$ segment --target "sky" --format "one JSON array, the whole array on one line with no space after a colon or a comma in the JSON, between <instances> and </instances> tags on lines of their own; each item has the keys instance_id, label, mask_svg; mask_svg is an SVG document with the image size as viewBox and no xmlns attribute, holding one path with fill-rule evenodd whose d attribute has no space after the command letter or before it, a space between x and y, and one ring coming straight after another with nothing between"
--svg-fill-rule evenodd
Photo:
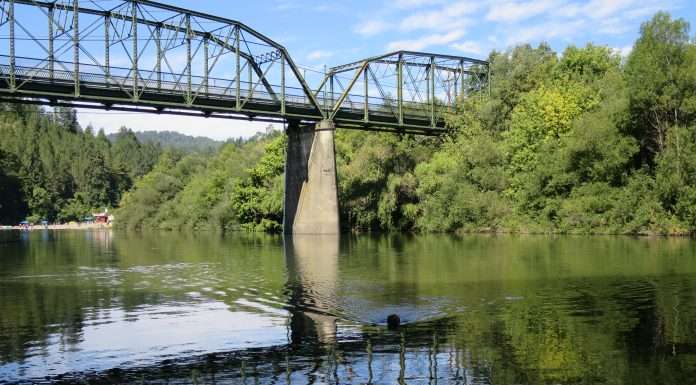
<instances>
[{"instance_id":1,"label":"sky","mask_svg":"<svg viewBox=\"0 0 696 385\"><path fill-rule=\"evenodd\" d=\"M485 59L491 50L503 51L518 44L548 42L558 53L571 44L581 46L592 43L611 47L626 56L639 33L640 24L659 10L665 10L696 25L696 0L388 0L384 1L370 0L258 0L254 1L226 0L167 0L163 2L241 21L285 46L296 63L311 71L395 50L404 49L466 56ZM216 139L251 136L258 131L263 131L268 124L257 122L189 117L80 110L78 115L81 125L91 124L108 132L114 132L124 125L135 130L172 130L191 135L207 136Z\"/></svg>"}]
</instances>

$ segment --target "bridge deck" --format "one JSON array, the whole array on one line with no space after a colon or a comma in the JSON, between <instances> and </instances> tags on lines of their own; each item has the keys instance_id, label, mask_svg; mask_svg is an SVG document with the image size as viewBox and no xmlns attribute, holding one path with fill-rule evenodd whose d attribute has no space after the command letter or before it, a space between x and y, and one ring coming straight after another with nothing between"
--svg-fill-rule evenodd
<instances>
[{"instance_id":1,"label":"bridge deck","mask_svg":"<svg viewBox=\"0 0 696 385\"><path fill-rule=\"evenodd\" d=\"M108 0L110 7L84 8L79 0L52 2L36 0L0 0L0 33L10 43L0 45L0 100L15 102L230 118L278 121L297 120L312 122L327 119L334 121L337 127L405 132L434 135L444 132L446 115L458 98L481 90L482 79L487 80L488 62L462 57L401 51L331 68L315 90L310 87L284 47L240 22L147 0ZM125 66L113 66L113 61L126 62Z\"/></svg>"},{"instance_id":2,"label":"bridge deck","mask_svg":"<svg viewBox=\"0 0 696 385\"><path fill-rule=\"evenodd\" d=\"M108 108L118 105L147 107L142 112L165 113L169 110L187 110L196 111L210 117L235 118L249 119L257 116L300 119L308 121L317 121L322 119L301 88L285 87L285 113L282 112L279 98L281 86L271 85L276 95L254 88L252 83L241 81L240 106L237 108L236 85L235 80L208 78L206 83L202 77L194 77L190 92L187 82L182 81L182 75L162 73L160 82L152 71L139 71L137 86L138 98L133 97L134 77L127 68L111 68L111 74L107 76L102 69L92 65L83 64L79 76L79 94L75 94L74 72L70 71L27 66L14 66L15 81L20 87L12 93L8 87L11 69L6 56L0 54L0 81L4 82L0 87L0 93L6 98L45 98L51 100L93 102ZM425 105L412 104L404 107L404 123L398 122L394 108L394 101L379 97L369 97L367 121L365 117L365 104L361 95L349 95L339 109L334 120L338 127L372 129L389 129L426 134L437 134L445 127L443 122L434 127L430 127L430 112ZM315 97L321 106L332 107L336 102L340 94L320 93ZM449 106L438 106L438 113L449 110ZM42 59L25 59L38 62Z\"/></svg>"}]
</instances>

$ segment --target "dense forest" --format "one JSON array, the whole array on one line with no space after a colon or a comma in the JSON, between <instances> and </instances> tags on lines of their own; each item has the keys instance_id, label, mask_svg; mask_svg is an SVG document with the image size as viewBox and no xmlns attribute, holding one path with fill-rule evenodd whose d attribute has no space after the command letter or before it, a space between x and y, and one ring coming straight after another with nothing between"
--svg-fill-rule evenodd
<instances>
[{"instance_id":1,"label":"dense forest","mask_svg":"<svg viewBox=\"0 0 696 385\"><path fill-rule=\"evenodd\" d=\"M504 52L492 52L489 57L493 75L491 88L462 100L448 118L449 136L434 138L338 130L336 137L338 181L343 226L354 231L401 231L446 232L466 231L653 234L688 234L696 230L696 48L686 21L660 12L642 25L639 37L627 58L607 47L589 44L583 47L570 46L558 55L546 43L538 46L521 45ZM123 199L119 222L129 228L193 228L279 230L281 225L284 136L260 137L242 145L227 145L215 156L163 154L152 172L140 180Z\"/></svg>"},{"instance_id":2,"label":"dense forest","mask_svg":"<svg viewBox=\"0 0 696 385\"><path fill-rule=\"evenodd\" d=\"M139 131L134 133L139 142L144 143L149 143L157 145L164 149L176 149L188 152L213 152L219 149L225 143L206 137L185 135L177 132L169 131ZM121 132L107 135L108 139L113 142L117 141L121 137Z\"/></svg>"},{"instance_id":3,"label":"dense forest","mask_svg":"<svg viewBox=\"0 0 696 385\"><path fill-rule=\"evenodd\" d=\"M80 221L94 211L117 206L124 192L130 189L136 180L149 172L159 156L159 146L140 143L132 132L124 128L111 143L101 129L96 135L91 127L81 128L78 123L75 110L60 108L50 111L31 105L4 104L0 109L0 224L16 224L21 220L28 219L32 224L40 221L59 222Z\"/></svg>"},{"instance_id":4,"label":"dense forest","mask_svg":"<svg viewBox=\"0 0 696 385\"><path fill-rule=\"evenodd\" d=\"M608 47L589 44L583 47L570 46L559 54L543 43L536 47L523 45L491 54L492 88L468 95L448 117L449 134L438 138L338 130L336 136L337 166L342 224L351 231L602 233L627 234L691 234L696 228L696 46L686 21L660 12L644 24L630 54L625 57ZM11 202L20 202L35 216L67 218L73 208L120 203L116 223L126 228L254 230L273 231L281 230L285 139L282 133L260 134L250 140L228 143L215 152L185 152L166 149L157 158L158 148L132 144L133 150L148 160L135 169L119 157L118 140L111 146L99 135L70 129L65 117L18 113L3 113L0 164L3 170L2 195L7 207L23 207ZM93 155L102 166L80 171L80 158ZM58 139L47 139L50 134L66 142L65 158L52 155ZM11 127L20 124L35 127L30 130ZM89 181L98 172L102 184ZM20 215L4 209L3 216Z\"/></svg>"}]
</instances>

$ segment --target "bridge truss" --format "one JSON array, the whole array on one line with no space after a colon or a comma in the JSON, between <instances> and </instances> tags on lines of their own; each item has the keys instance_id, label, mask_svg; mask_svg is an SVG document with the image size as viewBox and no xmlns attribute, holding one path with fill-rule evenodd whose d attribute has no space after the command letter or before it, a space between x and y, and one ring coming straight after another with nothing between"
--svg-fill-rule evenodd
<instances>
[{"instance_id":1,"label":"bridge truss","mask_svg":"<svg viewBox=\"0 0 696 385\"><path fill-rule=\"evenodd\" d=\"M332 68L328 72L318 88L312 90L284 47L264 35L237 21L147 0L0 0L0 77L0 101L57 105L76 107L278 121L295 120L309 122L330 119L339 127L436 134L444 129L444 115L457 98L481 91L489 79L488 62L468 58L402 51Z\"/></svg>"},{"instance_id":2,"label":"bridge truss","mask_svg":"<svg viewBox=\"0 0 696 385\"><path fill-rule=\"evenodd\" d=\"M444 126L444 115L450 111L458 98L481 92L486 86L490 74L488 63L482 60L448 55L405 51L399 51L331 68L327 72L316 93L327 106L328 118L340 122L345 126L362 126L375 124L404 129L416 129L441 130Z\"/></svg>"}]
</instances>

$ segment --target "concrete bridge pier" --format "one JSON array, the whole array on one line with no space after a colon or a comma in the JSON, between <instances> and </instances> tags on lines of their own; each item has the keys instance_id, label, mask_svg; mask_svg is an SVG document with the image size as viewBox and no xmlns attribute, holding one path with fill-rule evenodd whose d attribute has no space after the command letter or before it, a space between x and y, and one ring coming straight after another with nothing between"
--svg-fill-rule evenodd
<instances>
[{"instance_id":1,"label":"concrete bridge pier","mask_svg":"<svg viewBox=\"0 0 696 385\"><path fill-rule=\"evenodd\" d=\"M314 126L301 126L297 121L291 121L287 128L287 148L285 168L284 227L285 234L338 234L340 230L334 141L335 127L334 123L328 119L319 122Z\"/></svg>"}]
</instances>

